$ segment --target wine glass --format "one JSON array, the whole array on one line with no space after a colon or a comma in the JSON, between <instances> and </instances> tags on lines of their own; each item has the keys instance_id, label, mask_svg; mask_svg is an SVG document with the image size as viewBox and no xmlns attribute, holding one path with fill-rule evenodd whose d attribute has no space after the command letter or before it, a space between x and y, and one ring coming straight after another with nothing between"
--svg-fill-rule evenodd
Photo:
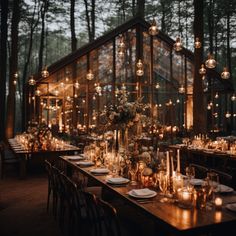
<instances>
[{"instance_id":1,"label":"wine glass","mask_svg":"<svg viewBox=\"0 0 236 236\"><path fill-rule=\"evenodd\" d=\"M212 190L212 199L214 202L215 196L215 192L216 194L219 184L219 175L216 173L211 171L207 173L207 176L209 180L209 184Z\"/></svg>"},{"instance_id":2,"label":"wine glass","mask_svg":"<svg viewBox=\"0 0 236 236\"><path fill-rule=\"evenodd\" d=\"M136 182L137 178L138 166L131 163L129 166L128 174L129 176L131 186L132 185L137 185L137 180Z\"/></svg>"},{"instance_id":3,"label":"wine glass","mask_svg":"<svg viewBox=\"0 0 236 236\"><path fill-rule=\"evenodd\" d=\"M168 185L168 177L165 171L160 171L159 174L159 188L161 191L161 195L166 196ZM165 201L166 199L164 198L161 200Z\"/></svg>"}]
</instances>

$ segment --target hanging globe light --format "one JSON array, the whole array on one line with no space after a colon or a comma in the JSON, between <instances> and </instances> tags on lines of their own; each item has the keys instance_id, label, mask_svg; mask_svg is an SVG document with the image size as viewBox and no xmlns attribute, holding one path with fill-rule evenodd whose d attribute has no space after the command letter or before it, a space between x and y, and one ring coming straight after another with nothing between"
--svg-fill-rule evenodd
<instances>
[{"instance_id":1,"label":"hanging globe light","mask_svg":"<svg viewBox=\"0 0 236 236\"><path fill-rule=\"evenodd\" d=\"M211 105L209 103L207 106L208 111L209 110L211 110Z\"/></svg>"},{"instance_id":2,"label":"hanging globe light","mask_svg":"<svg viewBox=\"0 0 236 236\"><path fill-rule=\"evenodd\" d=\"M234 93L231 98L231 101L235 101L236 99L236 97Z\"/></svg>"},{"instance_id":3,"label":"hanging globe light","mask_svg":"<svg viewBox=\"0 0 236 236\"><path fill-rule=\"evenodd\" d=\"M29 85L33 86L37 83L36 82L33 76L30 76L29 82L28 80Z\"/></svg>"},{"instance_id":4,"label":"hanging globe light","mask_svg":"<svg viewBox=\"0 0 236 236\"><path fill-rule=\"evenodd\" d=\"M79 89L80 85L78 81L77 80L74 84L74 87L77 89Z\"/></svg>"},{"instance_id":5,"label":"hanging globe light","mask_svg":"<svg viewBox=\"0 0 236 236\"><path fill-rule=\"evenodd\" d=\"M19 74L17 70L13 75L13 77L17 79L19 76Z\"/></svg>"},{"instance_id":6,"label":"hanging globe light","mask_svg":"<svg viewBox=\"0 0 236 236\"><path fill-rule=\"evenodd\" d=\"M49 75L49 73L47 69L47 66L45 66L41 72L41 76L44 78L47 78Z\"/></svg>"},{"instance_id":7,"label":"hanging globe light","mask_svg":"<svg viewBox=\"0 0 236 236\"><path fill-rule=\"evenodd\" d=\"M231 116L231 112L230 114L228 110L225 115L226 118L230 118Z\"/></svg>"},{"instance_id":8,"label":"hanging globe light","mask_svg":"<svg viewBox=\"0 0 236 236\"><path fill-rule=\"evenodd\" d=\"M221 78L224 79L229 79L230 77L230 73L227 68L228 67L224 67L223 72L221 74Z\"/></svg>"},{"instance_id":9,"label":"hanging globe light","mask_svg":"<svg viewBox=\"0 0 236 236\"><path fill-rule=\"evenodd\" d=\"M124 49L120 48L118 51L118 58L123 59L125 55Z\"/></svg>"},{"instance_id":10,"label":"hanging globe light","mask_svg":"<svg viewBox=\"0 0 236 236\"><path fill-rule=\"evenodd\" d=\"M123 49L125 48L124 38L121 36L120 39L120 41L118 45L118 48Z\"/></svg>"},{"instance_id":11,"label":"hanging globe light","mask_svg":"<svg viewBox=\"0 0 236 236\"><path fill-rule=\"evenodd\" d=\"M151 26L150 26L148 31L150 35L154 36L158 34L159 30L158 29L157 24L154 18L151 24Z\"/></svg>"},{"instance_id":12,"label":"hanging globe light","mask_svg":"<svg viewBox=\"0 0 236 236\"><path fill-rule=\"evenodd\" d=\"M59 95L59 91L56 89L54 92L55 96L58 96Z\"/></svg>"},{"instance_id":13,"label":"hanging globe light","mask_svg":"<svg viewBox=\"0 0 236 236\"><path fill-rule=\"evenodd\" d=\"M35 94L36 96L40 96L41 92L38 88L36 91L35 89Z\"/></svg>"},{"instance_id":14,"label":"hanging globe light","mask_svg":"<svg viewBox=\"0 0 236 236\"><path fill-rule=\"evenodd\" d=\"M90 68L86 76L87 81L88 80L93 80L94 78L94 74L93 74L91 69Z\"/></svg>"},{"instance_id":15,"label":"hanging globe light","mask_svg":"<svg viewBox=\"0 0 236 236\"><path fill-rule=\"evenodd\" d=\"M179 88L179 90L178 90L180 94L181 94L185 93L185 89L183 85L182 84Z\"/></svg>"},{"instance_id":16,"label":"hanging globe light","mask_svg":"<svg viewBox=\"0 0 236 236\"><path fill-rule=\"evenodd\" d=\"M194 44L196 49L201 48L201 43L198 37L196 37L195 42Z\"/></svg>"},{"instance_id":17,"label":"hanging globe light","mask_svg":"<svg viewBox=\"0 0 236 236\"><path fill-rule=\"evenodd\" d=\"M210 54L209 53L208 58L205 63L206 67L212 69L216 67L216 62L212 55Z\"/></svg>"},{"instance_id":18,"label":"hanging globe light","mask_svg":"<svg viewBox=\"0 0 236 236\"><path fill-rule=\"evenodd\" d=\"M215 95L216 100L218 97L219 99L219 94L217 92Z\"/></svg>"},{"instance_id":19,"label":"hanging globe light","mask_svg":"<svg viewBox=\"0 0 236 236\"><path fill-rule=\"evenodd\" d=\"M143 64L141 60L142 59L139 59L136 65L137 66L136 75L139 76L143 76L144 72L143 68Z\"/></svg>"},{"instance_id":20,"label":"hanging globe light","mask_svg":"<svg viewBox=\"0 0 236 236\"><path fill-rule=\"evenodd\" d=\"M160 88L160 84L158 83L156 83L155 88L158 89Z\"/></svg>"},{"instance_id":21,"label":"hanging globe light","mask_svg":"<svg viewBox=\"0 0 236 236\"><path fill-rule=\"evenodd\" d=\"M199 74L201 75L205 75L206 74L206 70L204 64L202 64L200 69L199 70Z\"/></svg>"},{"instance_id":22,"label":"hanging globe light","mask_svg":"<svg viewBox=\"0 0 236 236\"><path fill-rule=\"evenodd\" d=\"M15 85L17 85L17 80L15 78L13 81L14 86Z\"/></svg>"},{"instance_id":23,"label":"hanging globe light","mask_svg":"<svg viewBox=\"0 0 236 236\"><path fill-rule=\"evenodd\" d=\"M183 47L182 44L180 37L178 37L177 36L176 41L173 46L175 51L177 51L177 52L182 50Z\"/></svg>"},{"instance_id":24,"label":"hanging globe light","mask_svg":"<svg viewBox=\"0 0 236 236\"><path fill-rule=\"evenodd\" d=\"M97 84L95 84L95 89L98 95L101 96L102 95L101 91L102 93L102 88L99 83Z\"/></svg>"}]
</instances>

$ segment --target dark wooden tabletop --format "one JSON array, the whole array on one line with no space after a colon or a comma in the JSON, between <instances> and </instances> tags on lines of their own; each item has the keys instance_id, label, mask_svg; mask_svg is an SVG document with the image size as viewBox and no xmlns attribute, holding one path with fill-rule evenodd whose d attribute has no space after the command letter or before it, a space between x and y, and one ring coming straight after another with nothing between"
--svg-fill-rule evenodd
<instances>
[{"instance_id":1,"label":"dark wooden tabletop","mask_svg":"<svg viewBox=\"0 0 236 236\"><path fill-rule=\"evenodd\" d=\"M66 163L66 165L76 169L83 174L92 179L97 181L100 185L110 190L116 194L116 195L135 207L156 221L158 227L162 227L166 230L177 235L197 235L202 233L215 232L221 235L227 230L235 231L236 217L236 212L232 212L226 209L225 207L227 203L236 202L236 193L234 192L230 194L220 196L223 198L223 205L222 210L216 211L214 207L209 207L205 210L199 210L193 207L192 209L184 209L178 206L178 205L172 198L167 202L161 202L162 197L156 188L157 194L151 201L141 202L134 198L130 197L127 193L132 189L137 188L141 188L140 184L136 186L134 185L128 184L124 186L117 186L108 184L106 181L111 175L94 175L89 171L95 167L81 167L75 164L75 162L69 160L65 157L61 156L61 160Z\"/></svg>"}]
</instances>

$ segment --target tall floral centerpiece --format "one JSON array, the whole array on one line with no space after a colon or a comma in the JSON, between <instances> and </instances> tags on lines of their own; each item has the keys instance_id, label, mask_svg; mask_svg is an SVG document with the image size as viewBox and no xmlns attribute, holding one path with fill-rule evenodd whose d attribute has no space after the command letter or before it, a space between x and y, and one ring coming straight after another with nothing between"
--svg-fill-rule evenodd
<instances>
[{"instance_id":1,"label":"tall floral centerpiece","mask_svg":"<svg viewBox=\"0 0 236 236\"><path fill-rule=\"evenodd\" d=\"M128 94L126 90L127 89L121 88L122 89L116 92L117 98L117 104L107 106L107 107L104 112L106 119L107 117L108 125L111 126L114 131L115 135L115 146L117 151L121 145L122 146L127 149L128 143L128 136L129 128L130 128L136 124L137 125L140 119L140 115L145 109L146 104L145 106L142 102L142 98L138 98L137 100L133 102L129 102L128 99Z\"/></svg>"}]
</instances>

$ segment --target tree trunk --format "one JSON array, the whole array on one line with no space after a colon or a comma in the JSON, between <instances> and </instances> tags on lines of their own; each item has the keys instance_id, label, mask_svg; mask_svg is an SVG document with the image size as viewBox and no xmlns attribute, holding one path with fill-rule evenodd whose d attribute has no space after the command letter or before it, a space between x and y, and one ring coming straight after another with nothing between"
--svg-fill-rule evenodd
<instances>
[{"instance_id":1,"label":"tree trunk","mask_svg":"<svg viewBox=\"0 0 236 236\"><path fill-rule=\"evenodd\" d=\"M193 127L194 133L205 133L206 131L206 112L205 108L203 88L202 81L201 77L199 73L199 70L201 66L203 58L203 0L194 0L194 38L198 37L199 39L202 43L202 47L194 50L194 56L195 68L194 72L193 93Z\"/></svg>"},{"instance_id":2,"label":"tree trunk","mask_svg":"<svg viewBox=\"0 0 236 236\"><path fill-rule=\"evenodd\" d=\"M95 0L92 0L91 13L91 30L92 28L91 33L92 33L91 37L91 41L89 42L94 41L95 37Z\"/></svg>"},{"instance_id":3,"label":"tree trunk","mask_svg":"<svg viewBox=\"0 0 236 236\"><path fill-rule=\"evenodd\" d=\"M16 73L18 69L18 28L20 17L20 0L14 0L13 3L12 23L11 28L11 52L9 60L9 91L7 103L6 130L6 138L8 139L13 137L14 136L14 132L15 112L15 86L13 82L14 80L14 73Z\"/></svg>"},{"instance_id":4,"label":"tree trunk","mask_svg":"<svg viewBox=\"0 0 236 236\"><path fill-rule=\"evenodd\" d=\"M85 7L85 11L87 24L88 34L89 38L89 42L93 41L92 40L91 37L92 39L91 34L90 19L88 5L88 1L86 0L84 0Z\"/></svg>"},{"instance_id":5,"label":"tree trunk","mask_svg":"<svg viewBox=\"0 0 236 236\"><path fill-rule=\"evenodd\" d=\"M210 0L208 8L208 24L209 40L209 50L212 55L213 52L213 36L214 32L213 17L213 4L212 0Z\"/></svg>"},{"instance_id":6,"label":"tree trunk","mask_svg":"<svg viewBox=\"0 0 236 236\"><path fill-rule=\"evenodd\" d=\"M40 42L39 53L39 57L38 72L40 73L42 69L43 65L43 56L44 48L45 32L45 17L48 7L48 0L43 0L43 4L41 14L41 19L42 23L41 28L42 26L41 31Z\"/></svg>"},{"instance_id":7,"label":"tree trunk","mask_svg":"<svg viewBox=\"0 0 236 236\"><path fill-rule=\"evenodd\" d=\"M71 36L71 48L72 52L76 51L77 47L77 42L75 30L75 15L74 17L75 9L75 0L70 0L71 5L70 12L70 20Z\"/></svg>"},{"instance_id":8,"label":"tree trunk","mask_svg":"<svg viewBox=\"0 0 236 236\"><path fill-rule=\"evenodd\" d=\"M32 50L33 44L33 36L35 29L37 26L39 22L39 15L38 18L37 17L36 22L34 18L36 13L36 0L35 1L34 10L31 22L30 29L30 34L28 42L29 46L28 45L28 50L26 60L23 71L22 82L23 86L22 87L23 91L22 108L22 130L25 130L26 126L26 99L25 86L28 69L29 64L30 62ZM39 11L38 15L40 13Z\"/></svg>"},{"instance_id":9,"label":"tree trunk","mask_svg":"<svg viewBox=\"0 0 236 236\"><path fill-rule=\"evenodd\" d=\"M145 14L145 0L138 0L137 3L137 16L142 17L140 18L144 18Z\"/></svg>"},{"instance_id":10,"label":"tree trunk","mask_svg":"<svg viewBox=\"0 0 236 236\"><path fill-rule=\"evenodd\" d=\"M230 74L232 74L232 71L231 58L230 41L230 12L231 11L227 10L227 64Z\"/></svg>"},{"instance_id":11,"label":"tree trunk","mask_svg":"<svg viewBox=\"0 0 236 236\"><path fill-rule=\"evenodd\" d=\"M5 113L6 105L5 106L6 98L6 77L7 57L7 42L8 26L7 22L8 12L8 1L0 1L1 11L1 23L0 52L0 105L1 109L0 118L0 141L2 141L5 137L5 117L6 111Z\"/></svg>"}]
</instances>

